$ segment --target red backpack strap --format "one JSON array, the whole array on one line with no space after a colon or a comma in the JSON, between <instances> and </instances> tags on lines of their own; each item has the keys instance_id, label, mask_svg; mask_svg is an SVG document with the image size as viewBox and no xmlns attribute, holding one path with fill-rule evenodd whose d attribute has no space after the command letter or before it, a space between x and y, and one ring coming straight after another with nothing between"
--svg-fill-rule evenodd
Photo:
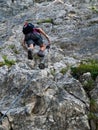
<instances>
[{"instance_id":1,"label":"red backpack strap","mask_svg":"<svg viewBox=\"0 0 98 130\"><path fill-rule=\"evenodd\" d=\"M40 33L39 29L37 28L33 28L33 31L39 33Z\"/></svg>"}]
</instances>

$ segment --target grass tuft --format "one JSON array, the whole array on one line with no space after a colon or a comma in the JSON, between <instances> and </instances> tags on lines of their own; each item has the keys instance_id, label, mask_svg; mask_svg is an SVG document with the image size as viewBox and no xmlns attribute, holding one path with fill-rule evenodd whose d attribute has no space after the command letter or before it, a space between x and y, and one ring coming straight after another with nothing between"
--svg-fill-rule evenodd
<instances>
[{"instance_id":1,"label":"grass tuft","mask_svg":"<svg viewBox=\"0 0 98 130\"><path fill-rule=\"evenodd\" d=\"M12 49L15 54L19 54L19 52L16 47L16 46L12 44L13 45L9 45L9 48Z\"/></svg>"},{"instance_id":2,"label":"grass tuft","mask_svg":"<svg viewBox=\"0 0 98 130\"><path fill-rule=\"evenodd\" d=\"M97 112L98 110L98 105L95 99L90 99L90 111L93 112Z\"/></svg>"},{"instance_id":3,"label":"grass tuft","mask_svg":"<svg viewBox=\"0 0 98 130\"><path fill-rule=\"evenodd\" d=\"M69 68L62 68L60 71L60 73L64 74L62 75L66 74L66 73L68 69Z\"/></svg>"},{"instance_id":4,"label":"grass tuft","mask_svg":"<svg viewBox=\"0 0 98 130\"><path fill-rule=\"evenodd\" d=\"M49 18L45 19L42 19L37 21L37 24L46 23L53 23L53 19Z\"/></svg>"},{"instance_id":5,"label":"grass tuft","mask_svg":"<svg viewBox=\"0 0 98 130\"><path fill-rule=\"evenodd\" d=\"M4 62L0 62L0 67L4 66L6 64Z\"/></svg>"},{"instance_id":6,"label":"grass tuft","mask_svg":"<svg viewBox=\"0 0 98 130\"><path fill-rule=\"evenodd\" d=\"M3 65L8 65L6 66L11 67L13 65L15 65L16 61L12 60L8 60L7 58L8 57L4 55L3 57L4 61Z\"/></svg>"}]
</instances>

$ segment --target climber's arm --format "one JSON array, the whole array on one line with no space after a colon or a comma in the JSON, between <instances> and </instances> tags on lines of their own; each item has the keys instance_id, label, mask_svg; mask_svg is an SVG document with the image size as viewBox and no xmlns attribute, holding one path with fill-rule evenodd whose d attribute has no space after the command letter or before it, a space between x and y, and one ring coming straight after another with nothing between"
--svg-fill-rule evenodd
<instances>
[{"instance_id":1,"label":"climber's arm","mask_svg":"<svg viewBox=\"0 0 98 130\"><path fill-rule=\"evenodd\" d=\"M39 32L45 36L48 41L49 45L50 44L50 40L48 35L40 28L38 28Z\"/></svg>"}]
</instances>

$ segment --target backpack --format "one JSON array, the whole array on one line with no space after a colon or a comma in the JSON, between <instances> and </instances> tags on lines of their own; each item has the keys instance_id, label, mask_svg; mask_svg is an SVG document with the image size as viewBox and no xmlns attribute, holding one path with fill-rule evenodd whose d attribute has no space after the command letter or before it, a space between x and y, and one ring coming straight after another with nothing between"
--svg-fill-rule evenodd
<instances>
[{"instance_id":1,"label":"backpack","mask_svg":"<svg viewBox=\"0 0 98 130\"><path fill-rule=\"evenodd\" d=\"M41 35L40 34L37 29L37 27L36 29L32 23L26 23L23 27L23 32L25 35L25 40L31 40L29 39L35 40L42 39Z\"/></svg>"},{"instance_id":2,"label":"backpack","mask_svg":"<svg viewBox=\"0 0 98 130\"><path fill-rule=\"evenodd\" d=\"M31 23L27 23L23 26L23 30L22 31L24 35L25 33L25 35L32 32L34 27L35 26Z\"/></svg>"}]
</instances>

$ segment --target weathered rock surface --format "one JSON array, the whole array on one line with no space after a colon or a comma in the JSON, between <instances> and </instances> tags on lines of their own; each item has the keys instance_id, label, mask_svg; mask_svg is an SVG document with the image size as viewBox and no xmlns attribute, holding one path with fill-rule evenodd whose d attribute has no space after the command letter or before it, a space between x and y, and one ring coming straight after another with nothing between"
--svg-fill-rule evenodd
<instances>
[{"instance_id":1,"label":"weathered rock surface","mask_svg":"<svg viewBox=\"0 0 98 130\"><path fill-rule=\"evenodd\" d=\"M0 69L0 112L1 110L0 119L0 130L98 130L98 118L90 121L89 115L91 107L90 100L92 97L98 103L98 78L96 78L95 85L93 89L89 92L90 96L86 92L84 88L83 83L88 80L92 80L90 73L87 73L82 76L80 80L76 80L70 73L70 67L78 64L84 59L91 58L98 59L98 22L97 13L90 8L92 4L89 0L75 0L75 2L69 0L63 1L56 1L37 3L34 4L32 0L16 1L7 1L3 0L5 1L1 1L0 8ZM47 67L43 70L38 69L39 58L35 56L33 61L27 60L27 52L22 48L21 43L23 38L22 29L23 24L26 20L33 23L37 26L41 27L49 35L51 42L51 48L49 54L46 49L46 55L45 59ZM11 66L7 66L9 61L15 63ZM39 48L35 47L34 53L36 53ZM93 4L97 6L97 1L93 1ZM93 114L98 115L98 110ZM44 38L45 42L47 43L46 39ZM7 60L4 59L7 58Z\"/></svg>"}]
</instances>

